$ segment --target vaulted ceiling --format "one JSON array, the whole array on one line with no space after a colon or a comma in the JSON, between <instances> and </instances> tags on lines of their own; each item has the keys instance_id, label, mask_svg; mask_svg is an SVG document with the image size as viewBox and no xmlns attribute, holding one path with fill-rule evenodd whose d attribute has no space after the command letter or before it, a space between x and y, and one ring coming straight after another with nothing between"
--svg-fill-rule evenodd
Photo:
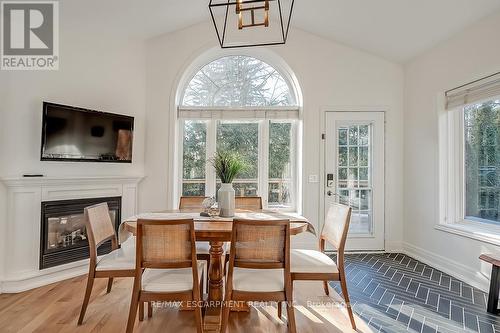
<instances>
[{"instance_id":1,"label":"vaulted ceiling","mask_svg":"<svg viewBox=\"0 0 500 333\"><path fill-rule=\"evenodd\" d=\"M484 17L500 9L500 0L295 0L295 8L293 16L292 26L353 47L360 49L396 62L404 63ZM145 39L184 28L193 24L210 20L208 9L208 0L87 0L83 1L61 1L61 21L72 26L79 25L100 30L113 32L117 37Z\"/></svg>"}]
</instances>

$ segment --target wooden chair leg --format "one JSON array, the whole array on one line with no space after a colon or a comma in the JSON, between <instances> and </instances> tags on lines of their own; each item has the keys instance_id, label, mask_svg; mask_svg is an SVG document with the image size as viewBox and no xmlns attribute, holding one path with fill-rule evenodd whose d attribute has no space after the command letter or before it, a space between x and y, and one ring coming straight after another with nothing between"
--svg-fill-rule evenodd
<instances>
[{"instance_id":1,"label":"wooden chair leg","mask_svg":"<svg viewBox=\"0 0 500 333\"><path fill-rule=\"evenodd\" d=\"M289 331L292 333L296 333L296 327L294 311L293 302L292 300L287 300L286 305L287 308L288 324Z\"/></svg>"},{"instance_id":2,"label":"wooden chair leg","mask_svg":"<svg viewBox=\"0 0 500 333\"><path fill-rule=\"evenodd\" d=\"M327 296L329 296L329 288L328 281L323 281L323 285L325 294Z\"/></svg>"},{"instance_id":3,"label":"wooden chair leg","mask_svg":"<svg viewBox=\"0 0 500 333\"><path fill-rule=\"evenodd\" d=\"M353 330L356 330L356 326L355 321L352 310L348 293L347 288L347 286L345 278L345 273L341 271L340 276L340 283L342 291L343 296L345 301L348 313Z\"/></svg>"},{"instance_id":4,"label":"wooden chair leg","mask_svg":"<svg viewBox=\"0 0 500 333\"><path fill-rule=\"evenodd\" d=\"M204 297L205 283L204 271L203 270L201 274L200 285L199 289L200 291L200 298L202 301ZM207 284L208 286L208 281Z\"/></svg>"},{"instance_id":5,"label":"wooden chair leg","mask_svg":"<svg viewBox=\"0 0 500 333\"><path fill-rule=\"evenodd\" d=\"M282 302L277 302L277 308L278 316L281 320L282 318Z\"/></svg>"},{"instance_id":6,"label":"wooden chair leg","mask_svg":"<svg viewBox=\"0 0 500 333\"><path fill-rule=\"evenodd\" d=\"M139 307L139 321L141 321L141 323L144 319L144 306L145 306L144 302L140 302Z\"/></svg>"},{"instance_id":7,"label":"wooden chair leg","mask_svg":"<svg viewBox=\"0 0 500 333\"><path fill-rule=\"evenodd\" d=\"M220 333L225 333L227 329L230 312L230 308L229 304L231 300L232 295L231 294L227 295L226 293L226 296L222 306L222 320Z\"/></svg>"},{"instance_id":8,"label":"wooden chair leg","mask_svg":"<svg viewBox=\"0 0 500 333\"><path fill-rule=\"evenodd\" d=\"M288 324L289 331L292 333L296 333L296 326L294 310L293 303L293 281L291 280L286 283L285 289L286 303L287 314Z\"/></svg>"},{"instance_id":9,"label":"wooden chair leg","mask_svg":"<svg viewBox=\"0 0 500 333\"><path fill-rule=\"evenodd\" d=\"M194 309L195 319L197 327L197 333L202 333L203 331L203 324L201 307L197 304Z\"/></svg>"},{"instance_id":10,"label":"wooden chair leg","mask_svg":"<svg viewBox=\"0 0 500 333\"><path fill-rule=\"evenodd\" d=\"M90 298L93 286L94 280L94 278L93 273L89 272L84 300L83 302L78 321L78 325L82 324Z\"/></svg>"},{"instance_id":11,"label":"wooden chair leg","mask_svg":"<svg viewBox=\"0 0 500 333\"><path fill-rule=\"evenodd\" d=\"M208 269L210 262L210 255L208 254L200 253L202 254L197 254L197 260L202 261L206 261L207 264L206 267L207 272L206 277L207 278L203 279L201 280L204 281L204 286L206 282L207 288L208 286L209 281L208 279Z\"/></svg>"},{"instance_id":12,"label":"wooden chair leg","mask_svg":"<svg viewBox=\"0 0 500 333\"><path fill-rule=\"evenodd\" d=\"M109 277L107 287L107 293L110 293L112 289L113 281L113 277Z\"/></svg>"},{"instance_id":13,"label":"wooden chair leg","mask_svg":"<svg viewBox=\"0 0 500 333\"><path fill-rule=\"evenodd\" d=\"M133 333L135 323L135 319L137 315L137 312L139 303L140 295L139 284L134 282L134 284L131 301L130 306L129 314L127 323L126 332L129 333Z\"/></svg>"},{"instance_id":14,"label":"wooden chair leg","mask_svg":"<svg viewBox=\"0 0 500 333\"><path fill-rule=\"evenodd\" d=\"M153 309L152 302L147 302L148 308L148 318L151 318L153 314Z\"/></svg>"}]
</instances>

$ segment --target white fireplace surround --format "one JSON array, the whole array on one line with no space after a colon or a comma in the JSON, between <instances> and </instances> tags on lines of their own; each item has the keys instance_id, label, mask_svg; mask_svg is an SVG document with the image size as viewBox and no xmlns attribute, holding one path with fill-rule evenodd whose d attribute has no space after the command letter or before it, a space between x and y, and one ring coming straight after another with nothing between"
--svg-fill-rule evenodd
<instances>
[{"instance_id":1,"label":"white fireplace surround","mask_svg":"<svg viewBox=\"0 0 500 333\"><path fill-rule=\"evenodd\" d=\"M41 202L102 197L122 197L122 219L137 214L137 187L143 176L100 176L98 177L70 177L4 178L0 179L7 189L7 219L0 235L0 261L4 266L0 271L0 293L15 293L84 274L88 271L88 259L42 270L39 269Z\"/></svg>"}]
</instances>

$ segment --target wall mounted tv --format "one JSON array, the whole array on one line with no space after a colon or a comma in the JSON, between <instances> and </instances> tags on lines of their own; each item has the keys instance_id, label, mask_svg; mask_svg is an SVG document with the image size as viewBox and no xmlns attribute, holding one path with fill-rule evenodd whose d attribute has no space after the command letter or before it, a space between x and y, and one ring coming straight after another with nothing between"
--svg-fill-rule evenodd
<instances>
[{"instance_id":1,"label":"wall mounted tv","mask_svg":"<svg viewBox=\"0 0 500 333\"><path fill-rule=\"evenodd\" d=\"M46 161L112 162L125 163L132 163L132 156L134 117L109 113L75 107L44 102L43 109L41 160Z\"/></svg>"}]
</instances>

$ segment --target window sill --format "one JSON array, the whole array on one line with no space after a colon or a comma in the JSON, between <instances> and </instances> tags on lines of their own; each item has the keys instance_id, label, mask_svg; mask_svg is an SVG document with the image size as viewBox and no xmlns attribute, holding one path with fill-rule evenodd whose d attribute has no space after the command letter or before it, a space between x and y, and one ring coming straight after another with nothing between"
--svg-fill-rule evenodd
<instances>
[{"instance_id":1,"label":"window sill","mask_svg":"<svg viewBox=\"0 0 500 333\"><path fill-rule=\"evenodd\" d=\"M491 224L487 225L483 223L472 221L462 221L457 223L449 224L439 224L435 226L435 229L446 232L472 239L491 244L495 245L500 246L500 226L492 225Z\"/></svg>"}]
</instances>

